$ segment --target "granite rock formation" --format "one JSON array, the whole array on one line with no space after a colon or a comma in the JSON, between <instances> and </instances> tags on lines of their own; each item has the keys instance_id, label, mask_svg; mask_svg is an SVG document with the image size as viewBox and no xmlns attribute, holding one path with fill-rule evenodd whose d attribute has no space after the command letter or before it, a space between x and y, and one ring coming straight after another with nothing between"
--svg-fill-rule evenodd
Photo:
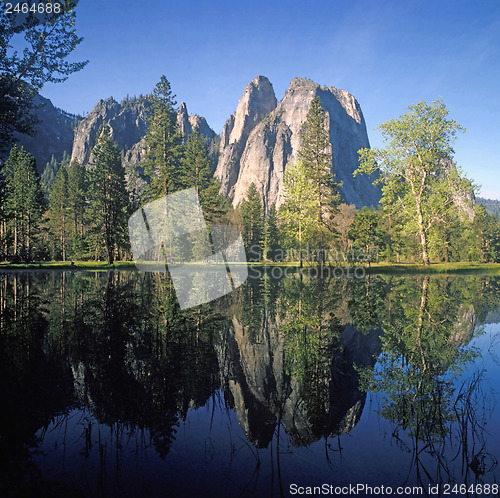
<instances>
[{"instance_id":1,"label":"granite rock formation","mask_svg":"<svg viewBox=\"0 0 500 498\"><path fill-rule=\"evenodd\" d=\"M216 135L214 131L210 128L205 118L197 115L189 115L187 110L187 106L185 102L182 102L179 109L177 116L177 122L180 130L185 140L192 132L195 127L198 127L201 134L208 140L213 140Z\"/></svg>"},{"instance_id":2,"label":"granite rock formation","mask_svg":"<svg viewBox=\"0 0 500 498\"><path fill-rule=\"evenodd\" d=\"M75 131L71 160L77 160L82 164L87 164L90 159L92 149L95 144L98 131L102 123L107 123L111 130L111 138L116 141L119 147L126 151L134 147L146 133L150 114L150 104L147 99L141 98L120 104L111 97L104 101L100 100L93 109L79 124Z\"/></svg>"},{"instance_id":3,"label":"granite rock formation","mask_svg":"<svg viewBox=\"0 0 500 498\"><path fill-rule=\"evenodd\" d=\"M313 98L318 95L326 112L332 146L333 168L336 180L343 182L342 194L347 203L353 203L359 208L366 205L376 205L380 198L380 190L372 185L374 178L364 175L353 178L352 174L358 165L358 149L369 146L365 122L359 104L349 92L332 87L323 87L309 80L297 78L293 79L281 102L277 106L272 85L266 77L258 76L247 86L235 112L225 124L221 137L219 160L215 174L221 183L221 191L230 196L235 206L244 198L250 184L254 182L262 198L266 211L274 202L278 207L283 201L283 175L286 168L297 159L297 154L300 147L300 132Z\"/></svg>"}]
</instances>

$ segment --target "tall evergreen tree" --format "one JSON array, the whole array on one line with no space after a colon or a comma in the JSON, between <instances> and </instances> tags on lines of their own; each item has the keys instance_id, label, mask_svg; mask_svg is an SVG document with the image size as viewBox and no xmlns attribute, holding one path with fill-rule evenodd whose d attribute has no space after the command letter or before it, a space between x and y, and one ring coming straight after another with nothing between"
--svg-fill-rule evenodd
<instances>
[{"instance_id":1,"label":"tall evergreen tree","mask_svg":"<svg viewBox=\"0 0 500 498\"><path fill-rule=\"evenodd\" d=\"M265 255L265 259L269 259L272 261L277 261L281 259L281 251L280 236L278 222L278 213L275 204L272 204L268 213L265 218L265 230L264 237Z\"/></svg>"},{"instance_id":2,"label":"tall evergreen tree","mask_svg":"<svg viewBox=\"0 0 500 498\"><path fill-rule=\"evenodd\" d=\"M188 137L184 147L184 152L182 162L182 175L185 188L194 187L199 197L200 193L208 187L211 176L210 163L208 155L208 149L204 138L201 134L197 125Z\"/></svg>"},{"instance_id":3,"label":"tall evergreen tree","mask_svg":"<svg viewBox=\"0 0 500 498\"><path fill-rule=\"evenodd\" d=\"M13 133L32 133L37 122L30 113L33 107L33 98L46 82L58 83L66 80L69 75L82 69L87 62L70 62L66 59L77 47L83 39L77 36L75 28L76 16L75 8L77 2L65 0L57 1L58 8L51 11L45 10L43 16L36 12L14 15L8 13L6 7L0 10L0 151L16 139ZM23 50L19 50L20 38L25 38L21 43Z\"/></svg>"},{"instance_id":4,"label":"tall evergreen tree","mask_svg":"<svg viewBox=\"0 0 500 498\"><path fill-rule=\"evenodd\" d=\"M125 186L124 172L122 164L120 151L116 143L111 140L109 126L102 124L96 144L92 151L94 159L92 166L89 170L88 195L89 205L89 214L88 219L91 223L91 229L95 253L99 251L100 246L104 247L107 260L110 265L115 261L115 252L123 246L127 216L128 196Z\"/></svg>"},{"instance_id":5,"label":"tall evergreen tree","mask_svg":"<svg viewBox=\"0 0 500 498\"><path fill-rule=\"evenodd\" d=\"M378 212L373 207L369 208L365 206L357 212L349 232L349 236L353 241L354 247L362 251L362 254L358 254L357 259L366 261L368 268L370 263L373 258L372 251L378 249L382 240L382 234L380 233L379 226L380 217Z\"/></svg>"},{"instance_id":6,"label":"tall evergreen tree","mask_svg":"<svg viewBox=\"0 0 500 498\"><path fill-rule=\"evenodd\" d=\"M320 100L317 95L312 101L305 121L301 131L301 144L298 155L307 175L315 185L316 197L316 216L317 220L316 231L320 247L325 242L328 232L333 230L333 216L340 201L340 195L339 191L341 184L335 182L332 173L332 158L329 134L326 124L326 117Z\"/></svg>"},{"instance_id":7,"label":"tall evergreen tree","mask_svg":"<svg viewBox=\"0 0 500 498\"><path fill-rule=\"evenodd\" d=\"M41 184L44 195L47 200L49 199L49 195L56 178L57 173L61 165L56 159L53 154L50 161L46 163L46 166L41 176Z\"/></svg>"},{"instance_id":8,"label":"tall evergreen tree","mask_svg":"<svg viewBox=\"0 0 500 498\"><path fill-rule=\"evenodd\" d=\"M53 257L57 258L60 253L63 261L66 261L67 249L69 243L70 221L70 215L68 193L68 173L66 167L61 167L57 173L53 185L49 198L49 216L50 230L54 246Z\"/></svg>"},{"instance_id":9,"label":"tall evergreen tree","mask_svg":"<svg viewBox=\"0 0 500 498\"><path fill-rule=\"evenodd\" d=\"M68 203L70 223L71 256L75 258L81 258L85 251L85 218L86 198L85 169L75 158L69 166L68 175Z\"/></svg>"},{"instance_id":10,"label":"tall evergreen tree","mask_svg":"<svg viewBox=\"0 0 500 498\"><path fill-rule=\"evenodd\" d=\"M151 97L153 115L150 121L148 131L145 138L146 144L146 158L144 162L144 173L149 182L145 192L147 200L157 199L174 192L181 186L181 179L179 173L180 162L182 153L182 136L178 128L176 120L177 113L175 97L172 93L171 86L167 78L163 75L155 88Z\"/></svg>"},{"instance_id":11,"label":"tall evergreen tree","mask_svg":"<svg viewBox=\"0 0 500 498\"><path fill-rule=\"evenodd\" d=\"M186 188L194 187L200 200L205 218L208 222L213 222L219 220L226 213L225 204L225 199L219 192L220 186L213 177L212 171L210 167L210 159L208 146L197 125L189 136L184 146L184 152L182 160L182 176L183 186Z\"/></svg>"},{"instance_id":12,"label":"tall evergreen tree","mask_svg":"<svg viewBox=\"0 0 500 498\"><path fill-rule=\"evenodd\" d=\"M255 184L251 183L248 189L246 198L240 203L240 207L242 220L242 236L247 252L247 258L251 261L260 261L262 258L262 246L264 233L263 208L262 203Z\"/></svg>"},{"instance_id":13,"label":"tall evergreen tree","mask_svg":"<svg viewBox=\"0 0 500 498\"><path fill-rule=\"evenodd\" d=\"M15 145L11 150L9 157L4 166L2 173L5 182L4 205L4 211L7 222L6 227L12 238L12 254L15 259L22 258L25 262L32 259L35 239L39 226L44 208L43 203L43 195L34 157L23 149Z\"/></svg>"}]
</instances>

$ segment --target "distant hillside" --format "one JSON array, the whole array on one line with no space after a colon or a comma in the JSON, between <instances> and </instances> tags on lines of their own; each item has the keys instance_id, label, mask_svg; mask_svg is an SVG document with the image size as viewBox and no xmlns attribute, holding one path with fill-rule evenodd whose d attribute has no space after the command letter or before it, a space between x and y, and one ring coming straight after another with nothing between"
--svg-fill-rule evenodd
<instances>
[{"instance_id":1,"label":"distant hillside","mask_svg":"<svg viewBox=\"0 0 500 498\"><path fill-rule=\"evenodd\" d=\"M18 135L19 143L21 145L35 157L39 173L42 174L47 164L53 156L57 161L61 161L65 153L70 154L72 149L75 127L81 119L81 117L70 114L58 108L54 107L50 100L39 95L34 98L35 113L39 120L36 130L35 136L24 135Z\"/></svg>"},{"instance_id":2,"label":"distant hillside","mask_svg":"<svg viewBox=\"0 0 500 498\"><path fill-rule=\"evenodd\" d=\"M486 210L489 214L499 214L500 216L500 200L495 200L482 198L480 197L476 197L476 202L484 206Z\"/></svg>"}]
</instances>

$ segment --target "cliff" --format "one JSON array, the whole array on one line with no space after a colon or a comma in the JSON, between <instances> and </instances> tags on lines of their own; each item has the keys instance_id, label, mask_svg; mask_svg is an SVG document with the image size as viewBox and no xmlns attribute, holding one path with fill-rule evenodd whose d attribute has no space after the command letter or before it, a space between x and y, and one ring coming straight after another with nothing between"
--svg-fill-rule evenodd
<instances>
[{"instance_id":1,"label":"cliff","mask_svg":"<svg viewBox=\"0 0 500 498\"><path fill-rule=\"evenodd\" d=\"M309 80L297 78L293 79L281 102L277 106L272 85L266 77L258 76L247 86L235 112L226 122L222 131L219 158L215 174L221 183L221 191L230 196L235 206L245 197L250 183L255 183L263 201L266 211L273 202L278 206L283 202L283 175L286 168L296 160L300 144L300 132L314 96L318 96L326 113L333 157L332 171L336 180L343 182L342 194L346 202L355 204L359 208L366 205L376 205L380 198L380 190L372 185L374 178L362 175L353 178L352 174L358 165L358 149L370 146L363 115L359 104L349 92L332 87L323 87Z\"/></svg>"},{"instance_id":2,"label":"cliff","mask_svg":"<svg viewBox=\"0 0 500 498\"><path fill-rule=\"evenodd\" d=\"M54 107L50 100L39 95L34 98L34 113L39 122L35 129L35 135L31 136L23 134L17 136L19 144L22 146L35 157L39 173L42 174L47 164L53 155L58 162L62 159L64 152L71 154L74 135L74 128L77 124L80 118L66 113L63 111Z\"/></svg>"}]
</instances>

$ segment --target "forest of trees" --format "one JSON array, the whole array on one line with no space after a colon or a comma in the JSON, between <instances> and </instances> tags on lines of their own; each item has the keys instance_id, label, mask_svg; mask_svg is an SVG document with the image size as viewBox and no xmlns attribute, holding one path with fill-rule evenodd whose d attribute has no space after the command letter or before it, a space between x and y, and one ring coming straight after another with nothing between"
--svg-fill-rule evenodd
<instances>
[{"instance_id":1,"label":"forest of trees","mask_svg":"<svg viewBox=\"0 0 500 498\"><path fill-rule=\"evenodd\" d=\"M88 165L82 165L66 156L59 162L52 158L40 179L33 157L21 147L14 145L1 171L0 256L2 260L17 262L56 260L105 260L109 263L132 259L127 224L130 215L146 203L186 188L194 187L200 199L205 218L210 223L237 225L241 231L249 261L289 261L323 263L367 263L376 260L392 262L452 262L459 261L500 262L500 222L474 200L475 186L464 177L454 162L452 145L460 126L448 117L448 112L441 100L409 106L409 113L380 125L387 146L382 149L361 149L359 167L355 174L376 174L377 182L383 186L380 206L358 209L342 200L342 184L335 180L329 133L325 126L325 115L318 97L314 98L301 132L301 144L297 161L288 167L284 176L283 203L278 207L271 204L266 213L256 185L251 184L244 200L236 207L219 193L219 186L213 175L213 158L210 154L210 145L197 128L187 138L181 135L176 122L176 102L169 81L163 76L151 95L152 114L145 140L145 159L141 165L143 173L123 162L123 153L113 141L107 124L101 126Z\"/></svg>"}]
</instances>

